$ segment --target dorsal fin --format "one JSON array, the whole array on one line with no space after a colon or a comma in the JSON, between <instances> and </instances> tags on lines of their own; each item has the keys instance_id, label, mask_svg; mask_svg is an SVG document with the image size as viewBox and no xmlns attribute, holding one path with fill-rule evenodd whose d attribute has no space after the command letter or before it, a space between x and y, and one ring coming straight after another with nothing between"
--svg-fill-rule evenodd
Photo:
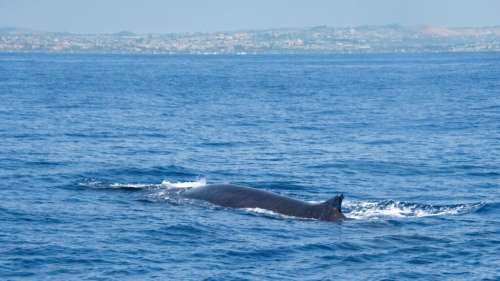
<instances>
[{"instance_id":1,"label":"dorsal fin","mask_svg":"<svg viewBox=\"0 0 500 281\"><path fill-rule=\"evenodd\" d=\"M344 198L343 194L336 196L328 200L321 204L324 205L330 206L332 207L336 207L340 212L341 210L342 201Z\"/></svg>"}]
</instances>

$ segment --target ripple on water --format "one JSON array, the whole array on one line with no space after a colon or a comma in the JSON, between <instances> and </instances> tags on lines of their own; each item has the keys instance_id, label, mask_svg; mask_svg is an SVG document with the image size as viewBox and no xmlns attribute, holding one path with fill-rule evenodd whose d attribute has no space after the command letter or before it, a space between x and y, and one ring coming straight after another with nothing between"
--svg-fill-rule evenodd
<instances>
[{"instance_id":1,"label":"ripple on water","mask_svg":"<svg viewBox=\"0 0 500 281\"><path fill-rule=\"evenodd\" d=\"M195 56L60 54L22 54L0 54L0 280L411 280L498 280L500 169L498 85L500 61L497 53L343 55ZM236 183L269 190L304 200L323 200L342 192L346 197L344 209L350 220L335 223L286 217L262 209L234 210L179 198L175 190L203 185L205 177L209 183Z\"/></svg>"}]
</instances>

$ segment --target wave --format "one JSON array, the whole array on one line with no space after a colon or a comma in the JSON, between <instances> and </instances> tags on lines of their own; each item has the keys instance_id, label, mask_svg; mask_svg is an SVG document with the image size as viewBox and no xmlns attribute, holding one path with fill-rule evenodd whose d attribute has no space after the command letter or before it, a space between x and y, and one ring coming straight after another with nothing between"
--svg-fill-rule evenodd
<instances>
[{"instance_id":1,"label":"wave","mask_svg":"<svg viewBox=\"0 0 500 281\"><path fill-rule=\"evenodd\" d=\"M395 218L404 218L437 216L456 215L464 214L476 211L485 205L484 203L455 204L451 205L433 205L395 201L391 200L378 202L368 201L361 201L355 202L349 201L345 201L343 205L345 209L345 214L348 218L355 219L372 219Z\"/></svg>"}]
</instances>

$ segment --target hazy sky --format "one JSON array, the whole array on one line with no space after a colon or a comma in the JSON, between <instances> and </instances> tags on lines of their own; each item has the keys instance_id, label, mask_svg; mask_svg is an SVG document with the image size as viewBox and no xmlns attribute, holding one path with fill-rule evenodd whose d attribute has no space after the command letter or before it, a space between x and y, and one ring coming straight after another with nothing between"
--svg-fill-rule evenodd
<instances>
[{"instance_id":1,"label":"hazy sky","mask_svg":"<svg viewBox=\"0 0 500 281\"><path fill-rule=\"evenodd\" d=\"M0 27L21 27L47 31L64 31L84 33L103 33L127 30L137 32L162 32L220 31L227 30L272 28L281 27L298 27L320 25L340 26L374 24L402 24L406 25L423 24L450 26L477 26L500 25L500 0L346 0L342 1L330 0L143 0L0 0Z\"/></svg>"}]
</instances>

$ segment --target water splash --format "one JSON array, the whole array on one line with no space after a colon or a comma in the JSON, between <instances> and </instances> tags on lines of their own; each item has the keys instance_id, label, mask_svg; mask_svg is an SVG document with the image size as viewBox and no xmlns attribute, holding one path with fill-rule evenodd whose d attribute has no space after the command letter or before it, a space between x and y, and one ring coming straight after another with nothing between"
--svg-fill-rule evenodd
<instances>
[{"instance_id":1,"label":"water splash","mask_svg":"<svg viewBox=\"0 0 500 281\"><path fill-rule=\"evenodd\" d=\"M459 215L473 212L479 209L485 205L484 203L457 204L451 205L430 205L395 201L391 200L376 202L365 201L353 202L348 201L344 202L344 214L350 219L362 220L396 218L416 218L434 216ZM249 212L286 218L294 218L294 217L282 215L269 210L258 208L245 208L244 210ZM308 201L311 203L322 203L317 201Z\"/></svg>"},{"instance_id":2,"label":"water splash","mask_svg":"<svg viewBox=\"0 0 500 281\"><path fill-rule=\"evenodd\" d=\"M415 203L403 202L390 200L381 202L365 201L354 202L348 201L344 202L345 213L347 217L354 219L368 219L393 218L427 217L432 216L459 215L469 213L479 209L485 204L483 203L456 204L452 205L431 205Z\"/></svg>"},{"instance_id":3,"label":"water splash","mask_svg":"<svg viewBox=\"0 0 500 281\"><path fill-rule=\"evenodd\" d=\"M185 189L198 188L206 185L207 183L206 178L202 178L195 181L179 182L171 182L167 180L163 180L161 184L155 186L161 189L156 192L151 193L148 197L158 200L157 199L169 201L171 203L179 203L179 194L183 192Z\"/></svg>"},{"instance_id":4,"label":"water splash","mask_svg":"<svg viewBox=\"0 0 500 281\"><path fill-rule=\"evenodd\" d=\"M201 178L196 181L180 182L171 182L167 180L163 180L161 184L162 187L169 188L177 188L175 189L181 188L185 188L187 189L192 188L196 188L201 187L207 185L207 181L206 178Z\"/></svg>"}]
</instances>

